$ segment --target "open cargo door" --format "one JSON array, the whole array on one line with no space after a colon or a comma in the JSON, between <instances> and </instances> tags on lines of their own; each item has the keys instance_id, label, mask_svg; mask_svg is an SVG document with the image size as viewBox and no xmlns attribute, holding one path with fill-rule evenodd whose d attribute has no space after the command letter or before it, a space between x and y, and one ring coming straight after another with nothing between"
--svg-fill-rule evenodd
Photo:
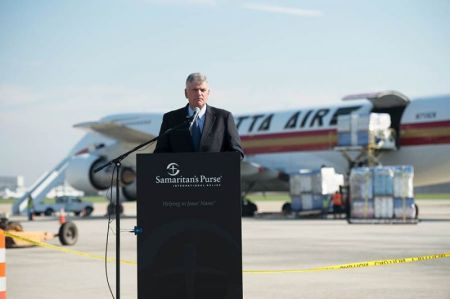
<instances>
[{"instance_id":1,"label":"open cargo door","mask_svg":"<svg viewBox=\"0 0 450 299\"><path fill-rule=\"evenodd\" d=\"M382 92L367 93L344 96L343 101L352 100L356 100L367 99L372 103L373 107L372 112L377 113L388 113L391 118L391 128L395 130L396 136L396 145L399 149L399 137L401 118L406 107L410 102L409 98L399 92L393 91L380 91Z\"/></svg>"}]
</instances>

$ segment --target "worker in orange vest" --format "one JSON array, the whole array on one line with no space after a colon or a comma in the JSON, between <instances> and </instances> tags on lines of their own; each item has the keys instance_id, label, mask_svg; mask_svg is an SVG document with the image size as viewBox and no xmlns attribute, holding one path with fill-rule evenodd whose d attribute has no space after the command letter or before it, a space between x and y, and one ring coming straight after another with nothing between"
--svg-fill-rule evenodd
<instances>
[{"instance_id":1,"label":"worker in orange vest","mask_svg":"<svg viewBox=\"0 0 450 299\"><path fill-rule=\"evenodd\" d=\"M343 202L341 193L338 191L336 191L332 196L333 210L333 214L335 219L337 218L341 218Z\"/></svg>"}]
</instances>

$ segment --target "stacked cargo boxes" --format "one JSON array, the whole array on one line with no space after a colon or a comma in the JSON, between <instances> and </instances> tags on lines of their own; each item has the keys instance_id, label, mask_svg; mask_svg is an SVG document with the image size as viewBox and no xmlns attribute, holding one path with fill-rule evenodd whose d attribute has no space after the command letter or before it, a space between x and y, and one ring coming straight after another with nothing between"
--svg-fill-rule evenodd
<instances>
[{"instance_id":1,"label":"stacked cargo boxes","mask_svg":"<svg viewBox=\"0 0 450 299\"><path fill-rule=\"evenodd\" d=\"M312 180L313 172L308 170L302 170L299 174L295 174L290 176L290 186L291 206L292 210L296 212L307 210L312 210L314 205L313 202L312 184Z\"/></svg>"},{"instance_id":2,"label":"stacked cargo boxes","mask_svg":"<svg viewBox=\"0 0 450 299\"><path fill-rule=\"evenodd\" d=\"M350 181L351 211L352 218L373 218L374 216L373 184L372 173L371 169L367 167L362 167L358 168L353 168L351 172Z\"/></svg>"},{"instance_id":3,"label":"stacked cargo boxes","mask_svg":"<svg viewBox=\"0 0 450 299\"><path fill-rule=\"evenodd\" d=\"M401 166L394 169L394 214L395 218L400 219L411 219L417 217L416 212L414 200L413 183L414 170L412 166Z\"/></svg>"},{"instance_id":4,"label":"stacked cargo boxes","mask_svg":"<svg viewBox=\"0 0 450 299\"><path fill-rule=\"evenodd\" d=\"M296 174L290 176L290 185L291 207L294 212L318 210L321 211L324 207L324 201L328 201L330 195L339 190L339 186L343 184L344 179L342 175L335 173L334 168L324 167L316 171L303 170Z\"/></svg>"},{"instance_id":5,"label":"stacked cargo boxes","mask_svg":"<svg viewBox=\"0 0 450 299\"><path fill-rule=\"evenodd\" d=\"M373 173L373 184L374 206L374 218L393 218L393 187L394 173L392 167L377 167L372 169Z\"/></svg>"},{"instance_id":6,"label":"stacked cargo boxes","mask_svg":"<svg viewBox=\"0 0 450 299\"><path fill-rule=\"evenodd\" d=\"M415 208L413 194L413 166L389 166L387 167L375 167L371 168L365 167L357 168L353 168L351 172L350 179L351 209L351 218L370 219L415 219Z\"/></svg>"},{"instance_id":7,"label":"stacked cargo boxes","mask_svg":"<svg viewBox=\"0 0 450 299\"><path fill-rule=\"evenodd\" d=\"M390 128L391 122L390 115L385 113L373 113L360 115L355 113L338 116L337 127L337 133L338 137L337 146L362 146L375 145L381 140L385 141L391 138L391 132Z\"/></svg>"}]
</instances>

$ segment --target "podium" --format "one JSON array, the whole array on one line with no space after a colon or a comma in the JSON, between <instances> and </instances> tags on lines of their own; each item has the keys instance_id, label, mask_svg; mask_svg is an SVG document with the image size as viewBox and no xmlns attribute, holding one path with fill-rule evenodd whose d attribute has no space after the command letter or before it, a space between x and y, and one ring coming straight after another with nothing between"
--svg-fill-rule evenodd
<instances>
[{"instance_id":1,"label":"podium","mask_svg":"<svg viewBox=\"0 0 450 299\"><path fill-rule=\"evenodd\" d=\"M141 154L137 156L137 225L143 230L138 236L138 299L160 298L195 299L243 299L242 282L241 208L240 195L240 158L238 153L226 152L224 153L185 153Z\"/></svg>"}]
</instances>

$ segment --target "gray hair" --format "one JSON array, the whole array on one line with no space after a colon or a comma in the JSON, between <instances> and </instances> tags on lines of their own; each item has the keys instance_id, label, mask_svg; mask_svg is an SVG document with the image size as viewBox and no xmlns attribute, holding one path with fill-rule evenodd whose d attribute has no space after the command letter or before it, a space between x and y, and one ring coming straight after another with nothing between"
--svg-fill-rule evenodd
<instances>
[{"instance_id":1,"label":"gray hair","mask_svg":"<svg viewBox=\"0 0 450 299\"><path fill-rule=\"evenodd\" d=\"M204 74L197 72L198 73L193 73L189 74L186 80L186 87L189 83L198 82L202 83L204 82L208 83L207 78Z\"/></svg>"}]
</instances>

